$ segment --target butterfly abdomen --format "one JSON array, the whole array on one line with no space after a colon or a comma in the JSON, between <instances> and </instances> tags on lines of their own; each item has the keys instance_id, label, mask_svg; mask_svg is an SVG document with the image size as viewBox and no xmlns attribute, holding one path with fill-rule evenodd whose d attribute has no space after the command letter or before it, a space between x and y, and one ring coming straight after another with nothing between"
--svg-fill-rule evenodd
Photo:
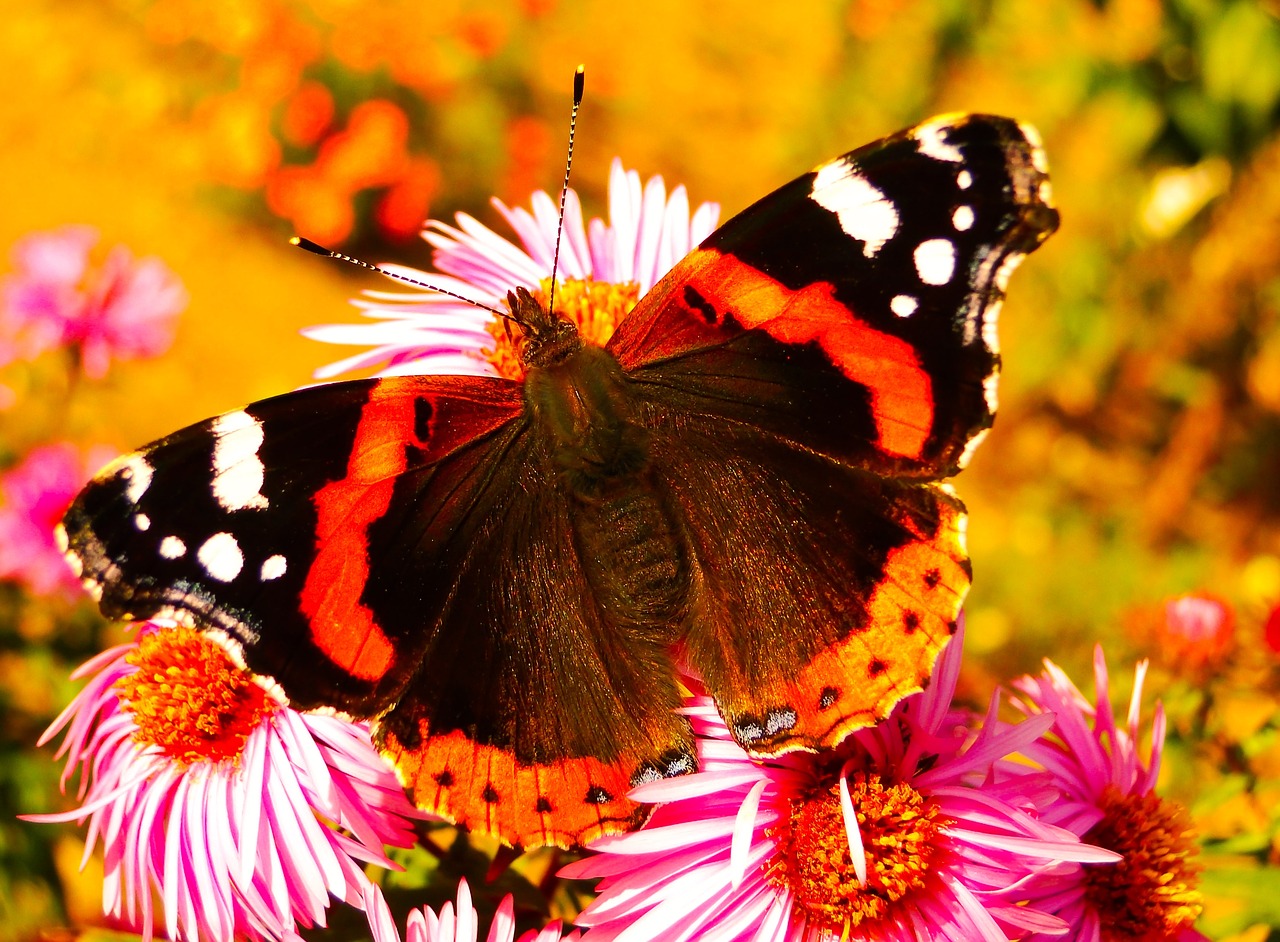
<instances>
[{"instance_id":1,"label":"butterfly abdomen","mask_svg":"<svg viewBox=\"0 0 1280 942\"><path fill-rule=\"evenodd\" d=\"M617 628L637 633L640 638L661 644L675 641L685 618L689 589L689 560L683 545L675 538L667 504L641 478L603 500L584 505L577 518L575 535L584 570L606 617Z\"/></svg>"},{"instance_id":2,"label":"butterfly abdomen","mask_svg":"<svg viewBox=\"0 0 1280 942\"><path fill-rule=\"evenodd\" d=\"M689 573L687 554L677 538L669 502L663 499L649 470L646 430L633 420L634 400L630 385L616 359L602 348L584 343L557 363L527 366L525 398L545 456L576 508L573 516L576 548L601 610L615 627L666 642L682 621L688 595Z\"/></svg>"}]
</instances>

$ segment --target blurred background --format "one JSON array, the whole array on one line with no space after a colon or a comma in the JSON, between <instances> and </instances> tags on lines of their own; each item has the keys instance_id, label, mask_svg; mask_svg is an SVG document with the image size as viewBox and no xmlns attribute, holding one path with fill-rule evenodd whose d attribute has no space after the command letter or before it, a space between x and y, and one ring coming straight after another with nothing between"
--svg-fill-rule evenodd
<instances>
[{"instance_id":1,"label":"blurred background","mask_svg":"<svg viewBox=\"0 0 1280 942\"><path fill-rule=\"evenodd\" d=\"M1248 0L795 0L782 4L519 0L316 0L9 0L0 27L7 91L0 99L0 278L20 269L23 238L74 223L96 229L95 265L116 245L162 262L167 318L147 348L91 362L88 346L55 349L31 339L0 352L0 541L20 548L34 493L59 474L70 483L42 511L51 522L96 461L210 414L309 382L315 369L348 353L300 338L304 325L358 320L347 300L380 279L297 252L286 241L295 232L377 261L428 265L419 223L464 210L506 233L488 197L524 206L532 189L556 190L562 175L572 70L585 62L588 90L578 128L573 182L591 215L602 214L610 158L723 206L722 219L815 163L940 111L977 110L1009 114L1039 127L1048 149L1062 230L1017 272L1000 324L1005 362L998 424L956 487L970 507L975 582L969 608L970 684L981 691L1053 658L1083 680L1096 642L1103 643L1123 694L1139 657L1154 661L1148 697L1164 699L1171 726L1162 790L1190 806L1204 843L1205 933L1254 942L1280 939L1280 362L1280 3ZM51 749L35 750L35 738L74 693L68 670L121 635L60 579L32 572L28 555L0 565L0 938L28 938L38 927L100 923L100 875L77 876L82 834L14 821L16 812L62 809Z\"/></svg>"}]
</instances>

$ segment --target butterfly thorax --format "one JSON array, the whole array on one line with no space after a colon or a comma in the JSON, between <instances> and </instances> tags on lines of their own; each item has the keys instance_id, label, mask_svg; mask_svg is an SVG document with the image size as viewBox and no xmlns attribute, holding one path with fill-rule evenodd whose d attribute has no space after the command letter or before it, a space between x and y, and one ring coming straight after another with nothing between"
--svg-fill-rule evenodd
<instances>
[{"instance_id":1,"label":"butterfly thorax","mask_svg":"<svg viewBox=\"0 0 1280 942\"><path fill-rule=\"evenodd\" d=\"M637 419L638 403L623 369L611 352L583 340L574 325L548 314L526 291L511 299L525 334L521 348L526 408L539 443L565 495L576 505L574 535L583 569L607 618L618 628L641 629L651 638L664 640L683 619L688 592L689 573L685 549L675 536L677 529L669 506L649 469L647 430Z\"/></svg>"},{"instance_id":2,"label":"butterfly thorax","mask_svg":"<svg viewBox=\"0 0 1280 942\"><path fill-rule=\"evenodd\" d=\"M603 348L584 341L575 325L550 313L523 288L509 296L514 318L523 332L519 348L524 377L526 407L554 464L572 493L580 499L590 501L607 491L623 487L643 469L645 462L644 430L633 421L633 398L628 389L628 382L618 361Z\"/></svg>"}]
</instances>

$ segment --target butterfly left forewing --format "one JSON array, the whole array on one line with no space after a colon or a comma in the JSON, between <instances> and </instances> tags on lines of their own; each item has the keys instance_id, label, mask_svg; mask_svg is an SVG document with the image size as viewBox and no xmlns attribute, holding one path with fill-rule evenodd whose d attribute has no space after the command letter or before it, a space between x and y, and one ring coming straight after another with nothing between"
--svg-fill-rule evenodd
<instances>
[{"instance_id":1,"label":"butterfly left forewing","mask_svg":"<svg viewBox=\"0 0 1280 942\"><path fill-rule=\"evenodd\" d=\"M374 716L392 703L417 665L430 618L424 605L413 602L445 580L437 547L467 527L467 514L495 500L487 469L522 431L520 386L495 379L463 381L455 377L398 377L323 385L279 396L180 430L107 466L80 494L62 521L68 556L108 617L171 616L222 635L253 672L272 678L299 709L327 706L358 716ZM405 572L385 536L376 534L401 482L410 477L431 514L413 522L432 551L416 557L417 570Z\"/></svg>"}]
</instances>

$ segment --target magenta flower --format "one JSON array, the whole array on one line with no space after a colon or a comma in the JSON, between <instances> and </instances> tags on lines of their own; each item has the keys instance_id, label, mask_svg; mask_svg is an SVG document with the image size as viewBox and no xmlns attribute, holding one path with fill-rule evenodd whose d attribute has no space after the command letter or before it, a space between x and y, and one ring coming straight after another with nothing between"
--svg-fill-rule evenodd
<instances>
[{"instance_id":1,"label":"magenta flower","mask_svg":"<svg viewBox=\"0 0 1280 942\"><path fill-rule=\"evenodd\" d=\"M1013 684L1022 696L1011 698L1013 705L1034 719L1054 718L1047 735L1021 752L1052 774L1060 797L1042 808L1042 819L1120 854L1123 859L1115 866L1097 867L1086 862L1068 869L1044 889L1047 895L1039 901L1071 925L1068 942L1119 942L1205 939L1192 927L1202 908L1194 831L1184 807L1155 793L1166 728L1163 708L1157 704L1152 725L1150 753L1144 756L1139 750L1142 689L1148 663L1139 662L1125 726L1119 726L1111 709L1107 668L1100 645L1094 655L1095 701L1090 702L1059 667L1048 661L1040 677L1024 677Z\"/></svg>"},{"instance_id":2,"label":"magenta flower","mask_svg":"<svg viewBox=\"0 0 1280 942\"><path fill-rule=\"evenodd\" d=\"M80 586L55 542L55 528L74 497L95 471L115 455L109 448L95 448L85 457L71 443L58 443L34 448L20 464L0 475L0 579L18 581L34 594L44 596L60 594L73 598L79 594Z\"/></svg>"},{"instance_id":3,"label":"magenta flower","mask_svg":"<svg viewBox=\"0 0 1280 942\"><path fill-rule=\"evenodd\" d=\"M1156 638L1160 651L1167 660L1183 668L1196 670L1217 665L1229 651L1234 639L1235 620L1233 610L1228 603L1205 593L1183 595L1167 600L1163 607L1163 617L1158 623Z\"/></svg>"},{"instance_id":4,"label":"magenta flower","mask_svg":"<svg viewBox=\"0 0 1280 942\"><path fill-rule=\"evenodd\" d=\"M61 345L78 348L86 374L97 379L105 375L111 360L154 356L166 350L172 341L175 318L187 305L187 295L179 279L157 258L135 259L125 246L114 246L100 266L90 265L90 252L97 241L97 233L87 226L67 226L57 230L30 235L17 243L12 251L16 271L2 281L3 304L0 321L0 363L20 357L31 358Z\"/></svg>"},{"instance_id":5,"label":"magenta flower","mask_svg":"<svg viewBox=\"0 0 1280 942\"><path fill-rule=\"evenodd\" d=\"M684 187L676 187L668 197L662 177L653 177L642 187L638 174L613 161L609 190L609 224L596 217L584 224L580 202L574 190L568 190L556 291L556 308L576 322L586 338L603 345L618 322L669 269L716 228L719 206L703 203L692 215ZM380 366L384 374L406 373L519 375L518 361L491 313L435 291L370 292L355 304L378 323L331 325L309 328L305 335L320 341L374 347L317 371L317 377L328 378L347 371ZM422 235L434 248L435 274L393 265L387 269L427 282L491 308L504 310L507 291L522 285L547 302L556 235L558 202L541 190L532 196L532 211L492 202L520 239L520 247L461 212L454 227L440 221L429 221Z\"/></svg>"},{"instance_id":6,"label":"magenta flower","mask_svg":"<svg viewBox=\"0 0 1280 942\"><path fill-rule=\"evenodd\" d=\"M63 813L29 816L28 820L88 822L85 860L101 839L105 859L104 912L150 937L158 915L152 910L158 898L165 935L174 940L275 939L292 936L298 926L323 925L330 897L361 907L368 884L364 863L391 866L384 845L407 847L415 843L414 820L421 818L370 743L367 727L327 715L294 713L248 675L207 635L171 623L145 622L135 640L99 654L75 672L91 680L44 734L41 743L66 730L58 755L67 757L62 787L79 768L78 808Z\"/></svg>"},{"instance_id":7,"label":"magenta flower","mask_svg":"<svg viewBox=\"0 0 1280 942\"><path fill-rule=\"evenodd\" d=\"M403 942L476 942L478 936L479 916L473 905L466 878L459 881L456 906L447 901L437 913L426 907L414 910L409 916ZM371 882L366 889L364 907L369 919L374 942L401 942L402 938L380 890ZM494 916L486 942L515 942L515 923L513 897L509 894L503 898ZM564 935L561 924L556 920L539 932L529 931L520 936L520 942L578 942L581 934L576 930Z\"/></svg>"},{"instance_id":8,"label":"magenta flower","mask_svg":"<svg viewBox=\"0 0 1280 942\"><path fill-rule=\"evenodd\" d=\"M733 740L709 697L693 696L686 707L698 737L699 773L642 786L632 797L660 804L643 830L593 842L592 855L567 867L562 876L601 879L599 896L578 919L590 940L812 940L1005 940L1033 932L1064 933L1064 920L1027 904L1030 887L1073 861L1107 863L1116 855L1080 842L1076 835L1035 818L1036 799L1050 788L1046 774L997 767L998 760L1026 748L1043 734L1053 718L1036 716L1015 726L994 722L994 707L982 725L950 706L959 670L961 640L958 635L940 658L928 691L906 698L879 725L854 732L836 752L789 755L766 761L752 760Z\"/></svg>"}]
</instances>

